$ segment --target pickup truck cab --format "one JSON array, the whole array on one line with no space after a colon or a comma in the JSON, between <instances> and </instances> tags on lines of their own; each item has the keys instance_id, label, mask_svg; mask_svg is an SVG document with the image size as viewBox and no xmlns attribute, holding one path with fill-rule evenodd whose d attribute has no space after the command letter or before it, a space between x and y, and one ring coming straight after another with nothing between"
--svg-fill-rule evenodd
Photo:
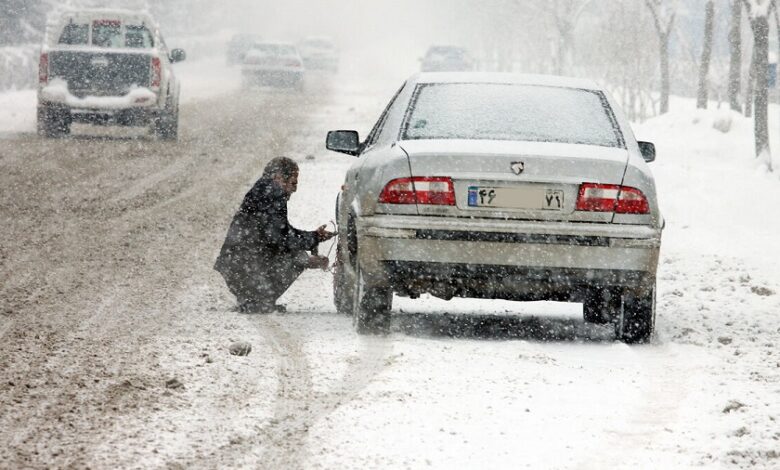
<instances>
[{"instance_id":1,"label":"pickup truck cab","mask_svg":"<svg viewBox=\"0 0 780 470\"><path fill-rule=\"evenodd\" d=\"M180 49L169 50L153 18L147 13L131 11L96 9L66 13L48 26L46 38L40 54L38 97L38 130L41 135L54 137L69 133L71 122L82 122L101 125L149 126L152 134L166 140L176 140L178 135L179 85L171 65L185 59L185 52Z\"/></svg>"}]
</instances>

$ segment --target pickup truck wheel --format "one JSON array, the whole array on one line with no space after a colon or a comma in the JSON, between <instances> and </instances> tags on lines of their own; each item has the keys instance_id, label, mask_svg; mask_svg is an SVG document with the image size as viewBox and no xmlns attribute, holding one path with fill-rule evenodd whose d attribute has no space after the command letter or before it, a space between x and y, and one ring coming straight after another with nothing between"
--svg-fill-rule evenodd
<instances>
[{"instance_id":1,"label":"pickup truck wheel","mask_svg":"<svg viewBox=\"0 0 780 470\"><path fill-rule=\"evenodd\" d=\"M606 288L594 288L589 290L583 303L583 313L584 321L588 323L599 324L606 324L614 321L619 317L622 299L620 292L614 289Z\"/></svg>"},{"instance_id":2,"label":"pickup truck wheel","mask_svg":"<svg viewBox=\"0 0 780 470\"><path fill-rule=\"evenodd\" d=\"M653 286L638 292L628 291L623 294L623 305L619 316L615 325L617 338L626 343L644 343L650 340L654 331L656 307L655 283Z\"/></svg>"},{"instance_id":3,"label":"pickup truck wheel","mask_svg":"<svg viewBox=\"0 0 780 470\"><path fill-rule=\"evenodd\" d=\"M68 110L50 106L44 105L37 108L37 128L39 135L47 137L60 137L70 133L71 118Z\"/></svg>"},{"instance_id":4,"label":"pickup truck wheel","mask_svg":"<svg viewBox=\"0 0 780 470\"><path fill-rule=\"evenodd\" d=\"M170 141L174 141L178 139L178 106L173 110L166 109L163 113L152 121L152 132L158 137L163 140Z\"/></svg>"},{"instance_id":5,"label":"pickup truck wheel","mask_svg":"<svg viewBox=\"0 0 780 470\"><path fill-rule=\"evenodd\" d=\"M392 306L392 291L388 288L371 285L364 277L359 261L353 290L353 323L357 333L363 335L384 333L389 329L390 317L390 313Z\"/></svg>"}]
</instances>

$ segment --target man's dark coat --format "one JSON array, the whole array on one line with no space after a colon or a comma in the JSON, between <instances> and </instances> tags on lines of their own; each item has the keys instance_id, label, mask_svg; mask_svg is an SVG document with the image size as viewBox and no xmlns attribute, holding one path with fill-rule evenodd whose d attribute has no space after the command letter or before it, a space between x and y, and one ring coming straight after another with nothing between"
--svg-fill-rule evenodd
<instances>
[{"instance_id":1,"label":"man's dark coat","mask_svg":"<svg viewBox=\"0 0 780 470\"><path fill-rule=\"evenodd\" d=\"M290 284L304 268L308 260L308 255L304 252L316 249L318 242L317 231L302 231L291 226L287 218L287 204L288 196L284 190L269 178L260 178L246 195L230 226L214 268L222 274L231 290L236 294L237 284L269 283L280 277L293 277L289 280ZM250 286L250 291L259 290L261 296L267 286ZM281 295L277 288L270 288L270 296ZM298 273L283 273L292 269ZM254 295L249 291L246 296Z\"/></svg>"}]
</instances>

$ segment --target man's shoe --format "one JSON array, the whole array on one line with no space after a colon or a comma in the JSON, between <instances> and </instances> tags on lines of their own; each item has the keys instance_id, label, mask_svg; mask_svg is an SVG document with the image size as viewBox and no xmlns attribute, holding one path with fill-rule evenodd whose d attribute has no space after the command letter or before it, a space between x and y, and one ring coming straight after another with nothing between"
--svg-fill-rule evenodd
<instances>
[{"instance_id":1,"label":"man's shoe","mask_svg":"<svg viewBox=\"0 0 780 470\"><path fill-rule=\"evenodd\" d=\"M286 313L287 311L286 306L281 304L274 304L272 308L272 312L275 313Z\"/></svg>"},{"instance_id":2,"label":"man's shoe","mask_svg":"<svg viewBox=\"0 0 780 470\"><path fill-rule=\"evenodd\" d=\"M263 314L274 313L286 313L286 307L283 305L273 304L262 302L246 302L239 305L238 310L240 313L253 314Z\"/></svg>"}]
</instances>

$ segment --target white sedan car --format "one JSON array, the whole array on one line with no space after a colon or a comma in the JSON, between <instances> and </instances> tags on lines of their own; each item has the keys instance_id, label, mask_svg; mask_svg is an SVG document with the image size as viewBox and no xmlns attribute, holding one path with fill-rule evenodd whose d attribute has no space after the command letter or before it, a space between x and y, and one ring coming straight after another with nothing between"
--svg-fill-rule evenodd
<instances>
[{"instance_id":1,"label":"white sedan car","mask_svg":"<svg viewBox=\"0 0 780 470\"><path fill-rule=\"evenodd\" d=\"M636 141L629 124L607 92L592 82L558 77L475 73L421 73L410 78L395 95L366 139L361 143L356 131L333 131L328 134L327 149L358 156L348 173L337 203L339 239L334 291L338 311L353 314L357 332L370 333L386 329L394 294L415 298L426 292L441 298L464 297L527 301L546 300L582 302L585 322L614 323L617 337L627 342L645 342L654 330L656 274L663 224L657 201L654 180L647 163L655 159L654 145Z\"/></svg>"},{"instance_id":2,"label":"white sedan car","mask_svg":"<svg viewBox=\"0 0 780 470\"><path fill-rule=\"evenodd\" d=\"M260 85L289 87L302 90L304 83L305 65L295 45L282 43L258 43L251 46L244 56L242 67L242 71L244 87L255 85Z\"/></svg>"}]
</instances>

